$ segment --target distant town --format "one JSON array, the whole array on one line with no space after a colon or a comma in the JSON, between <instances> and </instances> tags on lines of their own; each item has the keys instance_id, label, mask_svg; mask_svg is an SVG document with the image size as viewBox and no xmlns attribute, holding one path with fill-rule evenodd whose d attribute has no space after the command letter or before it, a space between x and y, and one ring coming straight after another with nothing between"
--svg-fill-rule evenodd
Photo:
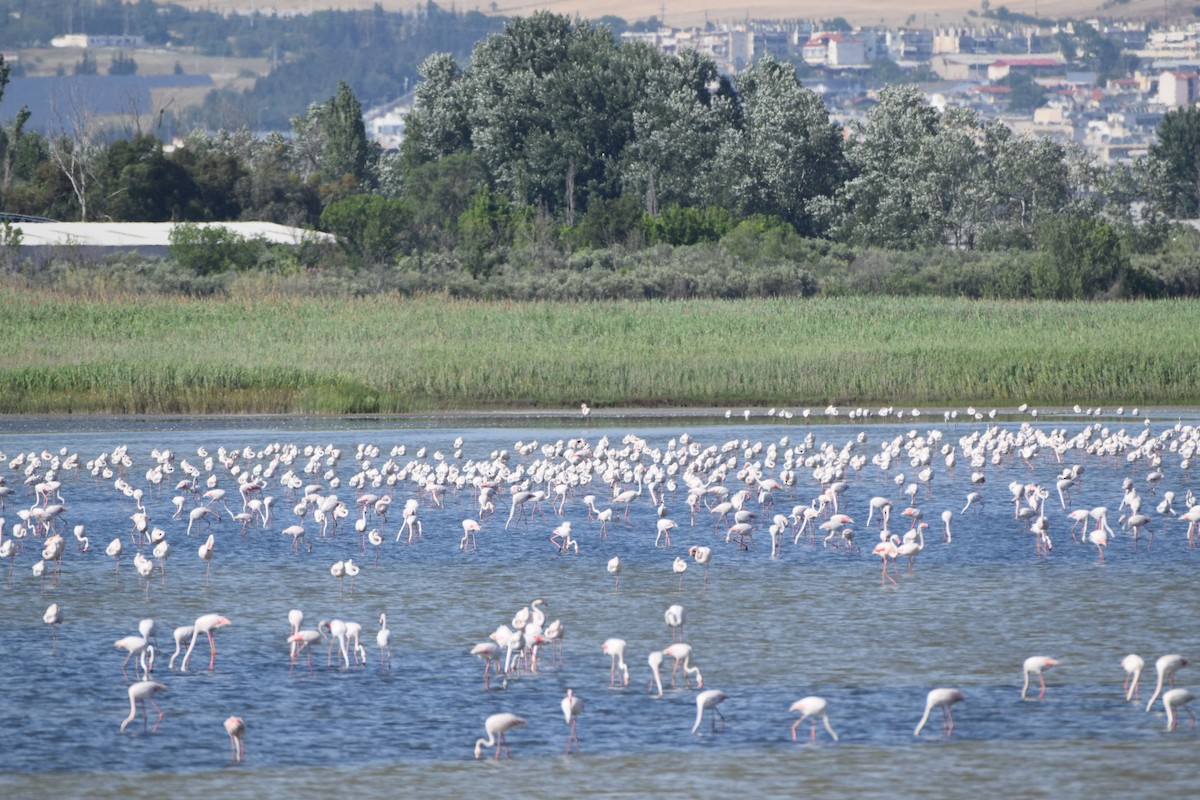
<instances>
[{"instance_id":1,"label":"distant town","mask_svg":"<svg viewBox=\"0 0 1200 800\"><path fill-rule=\"evenodd\" d=\"M933 105L970 107L986 118L999 118L1017 132L1029 132L1086 148L1102 163L1126 163L1146 154L1164 112L1196 102L1200 72L1200 22L1163 26L1162 22L1089 20L1048 25L996 20L980 16L975 27L852 27L843 20L749 20L735 24L711 23L700 29L659 26L656 20L630 25L618 34L622 41L643 42L668 55L688 48L710 57L724 73L735 74L767 53L797 65L803 83L823 97L834 119L845 125L863 116L884 83L915 82ZM369 135L386 149L397 147L404 136L404 117L413 98L412 92L364 111ZM1080 70L1079 60L1063 53L1063 43L1076 41L1083 26L1122 56L1125 68L1104 77L1099 70ZM130 53L134 58L149 48L141 36L69 34L52 39L53 48ZM137 81L156 80L151 88L160 92L167 86L211 87L209 75L183 74L178 68L175 75L138 76ZM16 97L23 84L16 81L10 91L15 106L23 102L40 107L52 90L25 83L33 99ZM132 92L124 83L113 93L115 106ZM889 65L893 73L880 80L878 65ZM1022 89L1032 87L1037 94L1033 103ZM101 80L93 96L102 97ZM16 53L5 55L12 64Z\"/></svg>"},{"instance_id":2,"label":"distant town","mask_svg":"<svg viewBox=\"0 0 1200 800\"><path fill-rule=\"evenodd\" d=\"M885 57L904 70L923 70L932 80L916 81L932 105L968 107L987 118L1000 118L1013 129L1083 146L1104 163L1127 162L1145 154L1164 112L1196 102L1200 72L1200 22L1155 30L1147 22L1090 20L1082 22L1136 60L1137 66L1129 76L1102 79L1096 71L1077 71L1057 48L1062 34L1074 37L1076 23L1047 27L1011 24L969 27L828 30L811 21L753 21L703 30L669 28L620 34L624 41L643 41L668 54L688 47L711 57L726 72L735 73L766 53L801 64L805 85L822 95L834 118L844 123L860 118L871 105L877 89L868 76L873 64ZM1037 109L1012 109L1013 77L1026 77L1045 93Z\"/></svg>"}]
</instances>

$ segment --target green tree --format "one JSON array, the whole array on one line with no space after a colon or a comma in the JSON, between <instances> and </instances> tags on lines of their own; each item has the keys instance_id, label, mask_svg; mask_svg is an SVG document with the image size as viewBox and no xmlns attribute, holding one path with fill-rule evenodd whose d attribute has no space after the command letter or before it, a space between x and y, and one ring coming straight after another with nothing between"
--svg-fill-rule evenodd
<instances>
[{"instance_id":1,"label":"green tree","mask_svg":"<svg viewBox=\"0 0 1200 800\"><path fill-rule=\"evenodd\" d=\"M1067 299L1093 299L1110 293L1121 278L1130 271L1129 259L1123 252L1119 236L1109 224L1092 216L1066 215L1049 215L1043 218L1038 228L1038 247L1045 259L1041 270L1035 274L1033 282L1033 295L1040 298Z\"/></svg>"},{"instance_id":2,"label":"green tree","mask_svg":"<svg viewBox=\"0 0 1200 800\"><path fill-rule=\"evenodd\" d=\"M309 179L329 187L345 186L367 188L374 184L373 172L378 153L377 147L367 139L360 103L345 82L339 82L336 94L321 104L312 104L307 113L292 120L295 139L294 150L301 160L304 173Z\"/></svg>"},{"instance_id":3,"label":"green tree","mask_svg":"<svg viewBox=\"0 0 1200 800\"><path fill-rule=\"evenodd\" d=\"M1046 92L1043 87L1027 75L1016 72L1011 73L997 83L1010 88L1008 107L1011 112L1029 113L1046 104Z\"/></svg>"},{"instance_id":4,"label":"green tree","mask_svg":"<svg viewBox=\"0 0 1200 800\"><path fill-rule=\"evenodd\" d=\"M816 227L810 205L816 198L831 196L844 179L845 167L839 130L830 120L824 102L819 95L801 86L792 67L767 56L740 75L737 84L743 115L741 128L729 127L722 138L718 154L718 165L728 188L728 206L741 215L758 214L780 217L804 235L815 233Z\"/></svg>"},{"instance_id":5,"label":"green tree","mask_svg":"<svg viewBox=\"0 0 1200 800\"><path fill-rule=\"evenodd\" d=\"M162 141L148 134L137 134L132 139L116 141L106 149L97 166L97 180L91 185L94 195L91 205L97 214L116 220L157 222L184 218L186 209L192 200L195 188L186 170L163 154Z\"/></svg>"},{"instance_id":6,"label":"green tree","mask_svg":"<svg viewBox=\"0 0 1200 800\"><path fill-rule=\"evenodd\" d=\"M647 214L645 223L651 240L675 246L696 244L703 242L716 242L733 229L735 222L732 214L726 209L719 207L684 207L672 205L661 210L657 217Z\"/></svg>"},{"instance_id":7,"label":"green tree","mask_svg":"<svg viewBox=\"0 0 1200 800\"><path fill-rule=\"evenodd\" d=\"M481 187L472 197L468 208L459 215L457 225L459 247L465 254L465 266L475 278L488 274L500 248L512 243L514 229L517 223L512 206L504 196Z\"/></svg>"},{"instance_id":8,"label":"green tree","mask_svg":"<svg viewBox=\"0 0 1200 800\"><path fill-rule=\"evenodd\" d=\"M431 55L422 64L419 71L422 81L416 85L413 107L405 117L405 135L401 150L405 163L414 166L471 149L471 131L468 119L469 102L463 73L448 52Z\"/></svg>"},{"instance_id":9,"label":"green tree","mask_svg":"<svg viewBox=\"0 0 1200 800\"><path fill-rule=\"evenodd\" d=\"M455 154L423 164L409 171L404 178L403 197L408 199L414 210L415 246L420 252L427 248L452 248L456 243L458 221L480 192L488 190L485 169L479 156L472 152Z\"/></svg>"},{"instance_id":10,"label":"green tree","mask_svg":"<svg viewBox=\"0 0 1200 800\"><path fill-rule=\"evenodd\" d=\"M405 247L412 227L413 214L410 205L404 200L390 199L377 195L358 194L339 199L327 205L320 217L320 228L336 235L340 247L357 265L370 267L392 263Z\"/></svg>"},{"instance_id":11,"label":"green tree","mask_svg":"<svg viewBox=\"0 0 1200 800\"><path fill-rule=\"evenodd\" d=\"M1163 117L1157 130L1157 141L1150 147L1148 157L1158 190L1156 194L1157 199L1168 213L1178 218L1193 218L1200 215L1200 108L1190 107L1169 111Z\"/></svg>"},{"instance_id":12,"label":"green tree","mask_svg":"<svg viewBox=\"0 0 1200 800\"><path fill-rule=\"evenodd\" d=\"M886 247L907 248L944 244L946 233L945 210L950 188L966 176L944 175L944 169L971 169L963 162L974 159L975 151L958 127L965 120L961 115L950 118L954 124L946 127L951 141L938 147L938 138L944 127L941 112L927 104L919 91L913 86L891 86L880 91L878 102L868 113L865 123L854 126L854 135L847 144L846 153L851 177L840 188L834 203L824 203L821 207L835 234L849 241ZM967 143L966 153L954 151Z\"/></svg>"},{"instance_id":13,"label":"green tree","mask_svg":"<svg viewBox=\"0 0 1200 800\"><path fill-rule=\"evenodd\" d=\"M632 110L632 131L622 150L617 170L620 176L620 192L642 197L647 211L654 213L665 204L705 206L714 204L723 181L717 157L723 133L739 121L742 109L730 78L721 74L709 56L686 49L674 57L661 54L644 45L626 44L617 50L624 92L620 106Z\"/></svg>"},{"instance_id":14,"label":"green tree","mask_svg":"<svg viewBox=\"0 0 1200 800\"><path fill-rule=\"evenodd\" d=\"M208 275L220 273L230 269L247 270L255 265L266 246L261 239L247 239L219 225L197 225L190 222L173 226L169 238L168 251L178 264L197 275Z\"/></svg>"},{"instance_id":15,"label":"green tree","mask_svg":"<svg viewBox=\"0 0 1200 800\"><path fill-rule=\"evenodd\" d=\"M472 102L469 114L474 149L480 154L496 187L517 202L543 208L553 214L561 213L570 226L577 211L586 208L592 193L612 193L608 165L614 163L632 132L632 110L621 103L629 76L621 71L614 41L608 28L540 11L531 16L510 21L503 34L491 36L475 48L467 81Z\"/></svg>"},{"instance_id":16,"label":"green tree","mask_svg":"<svg viewBox=\"0 0 1200 800\"><path fill-rule=\"evenodd\" d=\"M130 56L121 51L117 51L112 55L108 71L108 75L133 75L137 73L138 66L135 60Z\"/></svg>"},{"instance_id":17,"label":"green tree","mask_svg":"<svg viewBox=\"0 0 1200 800\"><path fill-rule=\"evenodd\" d=\"M642 88L634 102L632 139L621 153L621 168L623 191L644 197L646 211L653 216L664 206L702 206L714 203L725 176L720 174L716 161L722 134L732 125L740 113L731 85L721 76L712 60L691 50L685 50L676 58L664 57L647 47L628 45L622 48L623 55L631 61L641 58ZM640 69L631 65L631 72Z\"/></svg>"}]
</instances>

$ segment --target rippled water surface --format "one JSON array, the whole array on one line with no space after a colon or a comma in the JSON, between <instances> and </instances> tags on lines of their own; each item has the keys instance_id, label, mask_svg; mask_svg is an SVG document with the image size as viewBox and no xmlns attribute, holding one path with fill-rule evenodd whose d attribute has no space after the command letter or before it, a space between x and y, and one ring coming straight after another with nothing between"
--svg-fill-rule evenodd
<instances>
[{"instance_id":1,"label":"rippled water surface","mask_svg":"<svg viewBox=\"0 0 1200 800\"><path fill-rule=\"evenodd\" d=\"M951 471L935 448L932 481L915 496L931 527L913 573L881 589L877 527L864 528L870 497L886 494L905 507L896 475L915 482L918 470L900 457L886 474L868 460L891 438L938 429L950 446L988 425L937 420L807 425L762 417L737 425L693 419L504 421L361 422L0 420L0 471L10 488L3 535L35 501L14 458L21 452L78 453L81 468L61 475L66 549L58 585L31 575L42 544L32 537L0 570L0 754L0 796L328 796L548 796L673 794L677 796L958 797L1083 797L1195 793L1199 740L1186 723L1168 734L1161 704L1146 714L1155 658L1165 653L1196 655L1197 551L1187 548L1184 523L1154 510L1168 489L1180 514L1194 477L1170 448L1177 419L1152 419L1151 436L1163 436L1161 483L1150 486L1148 461L1067 451L1060 464L1049 451L984 467L985 483L973 486L964 456ZM615 450L631 432L661 453L684 434L704 446L738 442L727 455L744 464L746 443L777 444L776 475L788 447L843 447L861 431L865 467L846 471L842 510L853 516L859 553L787 538L779 558L772 560L766 525L821 492L810 468L796 467L796 487L775 492L773 509L759 507L753 548L739 551L704 508L691 526L685 486L666 498L666 513L679 524L669 548L654 547L656 510L644 489L623 521L619 505L605 541L580 500L588 492L607 508L613 491L599 478L569 494L562 519L544 502L544 514L504 527L511 503L505 491L484 523L477 552L460 551L461 519L477 515L475 490L449 491L440 510L410 481L371 490L395 494L382 547L361 552L353 514L326 538L307 520L311 552L291 552L294 496L274 479L264 492L276 497L274 521L244 533L223 508L208 585L197 549L206 534L188 537L170 502L183 458L207 473L197 448L255 450L240 468L268 463L255 455L274 443L340 447L342 459L302 478L354 505L357 445L378 445L372 466L434 463L435 450L457 467L506 449L509 468L530 467L544 454L518 455L516 443L606 438ZM467 651L538 596L565 626L565 663L484 688L481 662ZM673 602L686 606L686 635L708 687L726 692L724 732L692 736L696 691L681 685L658 699L647 693L647 653L671 644L662 611ZM144 733L141 718L119 733L129 706L116 639L135 633L143 617L155 618L162 647L153 676L169 687L156 698L166 714L156 734ZM132 464L126 475L173 546L163 585L157 567L148 591L133 569L132 501L84 464L123 445ZM332 617L363 623L367 664L328 668L325 647L289 674L287 613L303 609L307 628ZM1094 545L1073 544L1053 481L1070 464L1085 465L1073 507L1107 506L1116 534L1101 565ZM213 611L233 620L218 632L215 670L202 641L188 673L167 669L172 629ZM1040 558L1024 523L1014 519L1009 482L1046 485L1054 552ZM839 740L790 740L791 702L810 693L825 696ZM528 725L509 734L512 762L472 759L485 717L503 710L526 716ZM1124 477L1132 478L1157 535L1148 553L1117 525ZM966 694L948 738L937 721L913 737L929 688L955 686ZM1030 654L1056 657L1044 700L1021 701L1021 663ZM566 728L558 704L568 687L584 700L579 753L563 756ZM628 640L630 686L613 690L601 643L612 636ZM1132 651L1147 659L1141 705L1124 702L1120 660ZM671 562L695 543L716 549L708 583L692 562L680 587ZM395 541L405 499L418 497L424 537L411 544ZM221 722L232 713L246 719L246 761L233 765ZM176 472L156 491L147 480L154 449L174 451ZM392 670L382 673L374 638L383 611L393 634ZM564 517L572 523L580 554L559 555L547 539ZM329 574L331 563L350 557L362 567L352 593ZM236 478L218 462L212 472L235 512L241 507ZM52 601L64 610L55 654L41 614ZM1035 424L1076 435L1088 422L1070 416ZM1144 423L1127 418L1102 420L1109 433L1139 434ZM984 493L983 513L958 513L973 488ZM614 554L623 560L619 592L604 567ZM70 530L83 523L92 547L81 553ZM954 511L952 544L941 537L943 509ZM126 544L119 564L104 554L114 536ZM1195 684L1195 664L1180 670L1177 685ZM745 485L734 468L724 482L731 492Z\"/></svg>"}]
</instances>

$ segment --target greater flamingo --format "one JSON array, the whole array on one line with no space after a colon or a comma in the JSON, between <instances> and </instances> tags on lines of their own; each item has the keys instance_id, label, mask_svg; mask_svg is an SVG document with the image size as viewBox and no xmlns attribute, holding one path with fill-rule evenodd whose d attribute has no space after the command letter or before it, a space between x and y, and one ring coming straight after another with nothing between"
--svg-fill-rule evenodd
<instances>
[{"instance_id":1,"label":"greater flamingo","mask_svg":"<svg viewBox=\"0 0 1200 800\"><path fill-rule=\"evenodd\" d=\"M679 642L683 641L683 629L685 621L684 606L677 604L673 604L667 608L664 614L664 618L667 625L671 630L673 642Z\"/></svg>"},{"instance_id":2,"label":"greater flamingo","mask_svg":"<svg viewBox=\"0 0 1200 800\"><path fill-rule=\"evenodd\" d=\"M512 713L502 712L488 717L485 721L485 730L487 738L481 738L476 741L474 753L476 759L480 759L483 746L496 746L496 761L500 758L501 747L503 747L506 757L511 757L505 736L507 732L526 724L526 720Z\"/></svg>"},{"instance_id":3,"label":"greater flamingo","mask_svg":"<svg viewBox=\"0 0 1200 800\"><path fill-rule=\"evenodd\" d=\"M612 638L605 641L602 645L602 651L611 657L612 663L610 670L610 686L618 685L616 675L618 669L622 674L622 685L627 686L629 681L628 674L628 669L624 659L626 640L616 638Z\"/></svg>"},{"instance_id":4,"label":"greater flamingo","mask_svg":"<svg viewBox=\"0 0 1200 800\"><path fill-rule=\"evenodd\" d=\"M1154 702L1162 691L1165 679L1173 688L1174 673L1180 668L1187 665L1188 661L1178 654L1167 654L1156 660L1157 681L1155 690L1146 707L1146 711L1149 712Z\"/></svg>"},{"instance_id":5,"label":"greater flamingo","mask_svg":"<svg viewBox=\"0 0 1200 800\"><path fill-rule=\"evenodd\" d=\"M241 761L244 755L244 747L243 738L245 731L245 724L241 717L231 716L224 721L224 727L230 739L232 752L232 760L236 763Z\"/></svg>"},{"instance_id":6,"label":"greater flamingo","mask_svg":"<svg viewBox=\"0 0 1200 800\"><path fill-rule=\"evenodd\" d=\"M141 700L144 719L144 727L148 727L148 714L144 704L148 702L153 705L158 714L155 727L150 731L155 733L165 714L152 698L154 694L167 688L164 684L149 680L143 680L134 683L128 687L128 694L130 702L130 714L121 722L120 731L124 733L126 726L136 718L137 704Z\"/></svg>"},{"instance_id":7,"label":"greater flamingo","mask_svg":"<svg viewBox=\"0 0 1200 800\"><path fill-rule=\"evenodd\" d=\"M656 697L663 697L663 690L661 678L661 665L664 658L662 651L654 650L648 655L648 661L652 674L648 690L653 692L656 687L657 691Z\"/></svg>"},{"instance_id":8,"label":"greater flamingo","mask_svg":"<svg viewBox=\"0 0 1200 800\"><path fill-rule=\"evenodd\" d=\"M607 562L607 569L608 573L614 575L615 579L614 588L615 592L619 590L619 577L621 569L621 561L618 556L614 556Z\"/></svg>"},{"instance_id":9,"label":"greater flamingo","mask_svg":"<svg viewBox=\"0 0 1200 800\"><path fill-rule=\"evenodd\" d=\"M1056 659L1045 656L1033 656L1026 659L1023 664L1023 673L1024 683L1021 693L1021 698L1025 699L1029 687L1031 674L1036 674L1040 684L1038 699L1042 699L1046 692L1046 686L1043 675L1043 671L1059 664Z\"/></svg>"},{"instance_id":10,"label":"greater flamingo","mask_svg":"<svg viewBox=\"0 0 1200 800\"><path fill-rule=\"evenodd\" d=\"M690 674L694 672L697 677L697 688L703 688L703 679L699 667L690 663L693 650L691 646L682 642L678 642L669 646L662 651L663 655L672 657L674 661L670 685L674 686L677 673L682 664L685 676L685 682L690 688Z\"/></svg>"},{"instance_id":11,"label":"greater flamingo","mask_svg":"<svg viewBox=\"0 0 1200 800\"><path fill-rule=\"evenodd\" d=\"M815 742L816 723L818 716L823 722L824 726L834 741L838 741L838 736L831 726L827 712L827 702L824 698L816 696L807 696L793 703L789 710L793 712L799 712L802 716L792 725L791 732L793 741L797 741L797 728L807 719L811 719L810 739Z\"/></svg>"},{"instance_id":12,"label":"greater flamingo","mask_svg":"<svg viewBox=\"0 0 1200 800\"><path fill-rule=\"evenodd\" d=\"M728 696L719 690L711 689L700 692L696 697L697 714L691 733L696 733L702 721L704 711L709 709L713 712L710 721L710 731L715 733L715 727L716 717L720 718L723 731L724 727L724 718L717 706L726 700Z\"/></svg>"},{"instance_id":13,"label":"greater flamingo","mask_svg":"<svg viewBox=\"0 0 1200 800\"><path fill-rule=\"evenodd\" d=\"M572 689L568 688L566 696L561 700L561 707L565 720L569 727L569 731L566 743L566 752L570 753L572 741L578 746L579 741L576 731L576 721L579 715L583 712L584 704L579 698L574 696Z\"/></svg>"},{"instance_id":14,"label":"greater flamingo","mask_svg":"<svg viewBox=\"0 0 1200 800\"><path fill-rule=\"evenodd\" d=\"M712 547L704 546L693 546L688 549L689 556L690 554L697 563L703 566L705 570L704 575L704 583L707 584L709 568L713 553Z\"/></svg>"},{"instance_id":15,"label":"greater flamingo","mask_svg":"<svg viewBox=\"0 0 1200 800\"><path fill-rule=\"evenodd\" d=\"M56 627L63 622L63 615L57 603L52 603L46 610L43 615L43 622L51 626L52 634L52 654L56 654Z\"/></svg>"},{"instance_id":16,"label":"greater flamingo","mask_svg":"<svg viewBox=\"0 0 1200 800\"><path fill-rule=\"evenodd\" d=\"M377 634L376 638L381 657L381 670L390 669L390 644L392 636L391 631L387 628L386 619L386 613L381 613L379 620L380 628Z\"/></svg>"},{"instance_id":17,"label":"greater flamingo","mask_svg":"<svg viewBox=\"0 0 1200 800\"><path fill-rule=\"evenodd\" d=\"M687 570L688 566L687 562L681 557L677 556L674 560L672 568L673 572L679 576L679 583L678 590L682 591L683 574Z\"/></svg>"},{"instance_id":18,"label":"greater flamingo","mask_svg":"<svg viewBox=\"0 0 1200 800\"><path fill-rule=\"evenodd\" d=\"M203 634L207 637L210 647L210 663L208 669L213 670L215 662L215 643L212 631L232 623L229 619L219 614L211 613L197 618L193 625L193 637L181 663L181 671L186 671L194 647L199 634Z\"/></svg>"},{"instance_id":19,"label":"greater flamingo","mask_svg":"<svg viewBox=\"0 0 1200 800\"><path fill-rule=\"evenodd\" d=\"M470 654L480 657L485 663L484 675L485 689L490 689L490 684L489 671L492 664L500 659L501 651L500 645L493 641L487 641L475 645L470 652Z\"/></svg>"},{"instance_id":20,"label":"greater flamingo","mask_svg":"<svg viewBox=\"0 0 1200 800\"><path fill-rule=\"evenodd\" d=\"M1185 688L1175 688L1163 693L1162 701L1168 720L1167 728L1168 732L1175 729L1177 721L1177 709L1182 708L1188 713L1191 719L1191 728L1195 729L1196 719L1195 715L1186 705L1195 699L1195 695L1189 690Z\"/></svg>"},{"instance_id":21,"label":"greater flamingo","mask_svg":"<svg viewBox=\"0 0 1200 800\"><path fill-rule=\"evenodd\" d=\"M1131 701L1138 697L1138 685L1141 672L1144 667L1144 660L1139 655L1131 653L1122 659L1121 665L1127 674L1123 688L1127 701Z\"/></svg>"},{"instance_id":22,"label":"greater flamingo","mask_svg":"<svg viewBox=\"0 0 1200 800\"><path fill-rule=\"evenodd\" d=\"M952 705L965 699L965 695L957 689L949 688L935 688L928 693L924 713L914 732L914 736L918 736L925 725L933 709L940 707L943 713L943 730L946 735L951 735L954 725L951 709Z\"/></svg>"}]
</instances>

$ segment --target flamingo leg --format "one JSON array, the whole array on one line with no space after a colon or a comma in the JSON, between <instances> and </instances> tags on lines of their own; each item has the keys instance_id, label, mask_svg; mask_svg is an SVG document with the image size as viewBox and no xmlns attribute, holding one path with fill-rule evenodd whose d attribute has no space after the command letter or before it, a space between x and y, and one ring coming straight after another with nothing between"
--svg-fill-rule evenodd
<instances>
[{"instance_id":1,"label":"flamingo leg","mask_svg":"<svg viewBox=\"0 0 1200 800\"><path fill-rule=\"evenodd\" d=\"M207 636L210 646L210 663L209 668L211 671L214 667L215 661L215 641L211 632L212 631L207 632Z\"/></svg>"},{"instance_id":2,"label":"flamingo leg","mask_svg":"<svg viewBox=\"0 0 1200 800\"><path fill-rule=\"evenodd\" d=\"M161 722L164 716L164 712L162 710L152 698L147 698L154 707L158 715L155 727L150 731L153 733L157 731L157 728ZM143 704L143 709L145 708Z\"/></svg>"}]
</instances>

